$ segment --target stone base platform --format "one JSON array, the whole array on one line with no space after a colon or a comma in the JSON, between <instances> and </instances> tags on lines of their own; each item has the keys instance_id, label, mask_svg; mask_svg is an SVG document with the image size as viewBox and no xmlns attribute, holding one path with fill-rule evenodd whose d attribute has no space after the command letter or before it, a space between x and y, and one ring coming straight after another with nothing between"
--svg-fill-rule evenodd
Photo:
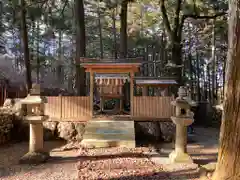
<instances>
[{"instance_id":1,"label":"stone base platform","mask_svg":"<svg viewBox=\"0 0 240 180\"><path fill-rule=\"evenodd\" d=\"M185 153L177 153L176 151L172 151L169 155L169 158L172 163L193 163L193 161L189 154Z\"/></svg>"},{"instance_id":2,"label":"stone base platform","mask_svg":"<svg viewBox=\"0 0 240 180\"><path fill-rule=\"evenodd\" d=\"M98 120L96 121L89 121L86 125L85 129L85 133L83 135L83 139L81 143L83 145L90 148L111 147L125 147L134 148L136 143L135 142L135 138L134 121L122 121L102 120Z\"/></svg>"},{"instance_id":3,"label":"stone base platform","mask_svg":"<svg viewBox=\"0 0 240 180\"><path fill-rule=\"evenodd\" d=\"M29 152L22 157L21 158L19 161L20 164L40 164L46 162L49 158L50 157L48 152Z\"/></svg>"}]
</instances>

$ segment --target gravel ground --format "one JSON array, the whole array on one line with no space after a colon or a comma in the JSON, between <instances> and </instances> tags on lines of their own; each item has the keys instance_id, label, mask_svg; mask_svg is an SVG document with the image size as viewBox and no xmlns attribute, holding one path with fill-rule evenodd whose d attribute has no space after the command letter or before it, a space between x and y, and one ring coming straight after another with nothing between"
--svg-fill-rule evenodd
<instances>
[{"instance_id":1,"label":"gravel ground","mask_svg":"<svg viewBox=\"0 0 240 180\"><path fill-rule=\"evenodd\" d=\"M136 149L120 148L92 149L88 150L81 148L75 149L71 144L67 147L63 146L62 142L46 142L45 147L50 151L51 159L46 163L38 166L20 165L18 163L19 158L26 153L28 149L28 143L23 143L11 144L0 148L0 180L77 180L110 179L145 179L174 180L178 179L185 180L198 180L198 170L196 165L187 165L179 164L177 165L161 164L161 161L157 163L150 160L150 155L153 148L134 148ZM216 161L217 145L218 134L216 130L212 129L197 128L196 131L196 143L192 143L188 145L188 149L195 162L199 164L207 164L205 163ZM168 154L172 149L171 144L162 144L157 147L161 150L161 154Z\"/></svg>"},{"instance_id":2,"label":"gravel ground","mask_svg":"<svg viewBox=\"0 0 240 180\"><path fill-rule=\"evenodd\" d=\"M0 161L1 159L0 168L0 180L74 180L77 176L76 165L78 161L78 157L79 151L74 149L70 151L62 151L62 142L46 142L46 148L51 150L50 154L53 158L47 163L36 166L32 165L18 165L18 161L22 155L26 154L28 147L28 143L23 143L13 144L6 147L0 148Z\"/></svg>"},{"instance_id":3,"label":"gravel ground","mask_svg":"<svg viewBox=\"0 0 240 180\"><path fill-rule=\"evenodd\" d=\"M162 165L156 165L151 161L148 158L143 152L149 152L150 149L146 148L137 148L133 149L123 148L107 148L103 149L94 149L80 152L83 157L80 161L78 166L79 172L79 180L87 179L91 180L98 179L154 179L168 179L167 173L163 172L163 168Z\"/></svg>"}]
</instances>

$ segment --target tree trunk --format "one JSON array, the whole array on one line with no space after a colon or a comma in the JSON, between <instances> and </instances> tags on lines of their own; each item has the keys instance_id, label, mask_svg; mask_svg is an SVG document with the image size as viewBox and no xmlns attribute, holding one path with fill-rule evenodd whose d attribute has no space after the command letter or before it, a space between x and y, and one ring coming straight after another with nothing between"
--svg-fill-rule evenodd
<instances>
[{"instance_id":1,"label":"tree trunk","mask_svg":"<svg viewBox=\"0 0 240 180\"><path fill-rule=\"evenodd\" d=\"M37 74L37 83L41 82L40 81L40 59L39 55L40 47L39 48L40 40L40 24L38 19L37 24L37 49L36 47L37 51L37 68L36 66Z\"/></svg>"},{"instance_id":2,"label":"tree trunk","mask_svg":"<svg viewBox=\"0 0 240 180\"><path fill-rule=\"evenodd\" d=\"M213 21L212 39L212 58L211 56L212 62L212 93L211 91L212 102L213 106L215 104L216 96L215 92L216 86L216 81L215 81L217 76L216 67L216 57L215 59L216 54L215 35L215 18Z\"/></svg>"},{"instance_id":3,"label":"tree trunk","mask_svg":"<svg viewBox=\"0 0 240 180\"><path fill-rule=\"evenodd\" d=\"M59 34L58 47L58 57L57 72L57 76L58 80L61 85L64 83L64 77L63 72L64 74L63 69L64 71L63 67L62 62L65 60L61 58L65 57L63 55L62 48L63 50L62 45L62 34L61 30L59 30Z\"/></svg>"},{"instance_id":4,"label":"tree trunk","mask_svg":"<svg viewBox=\"0 0 240 180\"><path fill-rule=\"evenodd\" d=\"M29 29L31 29L31 35L29 39L29 49L30 59L33 63L32 70L35 70L36 66L35 68L36 65L35 64L36 59L35 52L34 48L36 39L35 38L36 30L36 26L35 21L36 21L34 17L31 17L31 25Z\"/></svg>"},{"instance_id":5,"label":"tree trunk","mask_svg":"<svg viewBox=\"0 0 240 180\"><path fill-rule=\"evenodd\" d=\"M28 93L32 86L31 71L30 57L28 43L28 32L26 22L26 13L25 4L25 0L21 0L21 34L23 45L24 58L26 71L26 82Z\"/></svg>"},{"instance_id":6,"label":"tree trunk","mask_svg":"<svg viewBox=\"0 0 240 180\"><path fill-rule=\"evenodd\" d=\"M163 70L165 66L165 45L164 36L162 32L161 36L160 45L161 43L160 54L160 58L158 59L161 59L161 64L159 72L160 70L160 76L163 76L164 74Z\"/></svg>"},{"instance_id":7,"label":"tree trunk","mask_svg":"<svg viewBox=\"0 0 240 180\"><path fill-rule=\"evenodd\" d=\"M220 144L218 156L218 160L216 170L213 177L213 180L240 180L240 138L239 134L240 130L240 110L239 112L240 104L240 70L239 72L240 66L240 15L240 5L239 0L229 0L229 16L228 24L229 22L228 37L228 52L227 63L226 82L225 86L226 90L225 93L224 106L223 117L220 135Z\"/></svg>"},{"instance_id":8,"label":"tree trunk","mask_svg":"<svg viewBox=\"0 0 240 180\"><path fill-rule=\"evenodd\" d=\"M112 12L112 16L113 24L112 29L113 27L113 40L114 38L113 43L113 54L112 52L113 56L113 58L114 56L116 60L118 56L117 47L117 37L116 22L116 16L117 6L115 10L115 7Z\"/></svg>"},{"instance_id":9,"label":"tree trunk","mask_svg":"<svg viewBox=\"0 0 240 180\"><path fill-rule=\"evenodd\" d=\"M84 68L80 66L79 59L80 61L80 57L85 57L86 53L86 49L85 30L85 22L84 7L83 0L75 0L76 11L75 15L76 21L76 57L75 61L76 65L76 80L75 85L77 88L77 94L83 96L85 95L85 79L86 77Z\"/></svg>"},{"instance_id":10,"label":"tree trunk","mask_svg":"<svg viewBox=\"0 0 240 180\"><path fill-rule=\"evenodd\" d=\"M188 22L189 39L188 55L188 70L189 74L190 86L191 92L193 92L193 74L192 59L192 52L191 54L192 46L192 37L191 30ZM193 98L193 93L191 93L191 98Z\"/></svg>"},{"instance_id":11,"label":"tree trunk","mask_svg":"<svg viewBox=\"0 0 240 180\"><path fill-rule=\"evenodd\" d=\"M0 5L0 22L1 20L0 25L0 39L2 39L0 40L4 39L3 35L4 31L3 16L3 3L1 0ZM5 51L5 47L4 43L1 42L3 41L1 41L0 46L0 50L3 54Z\"/></svg>"},{"instance_id":12,"label":"tree trunk","mask_svg":"<svg viewBox=\"0 0 240 180\"><path fill-rule=\"evenodd\" d=\"M226 59L224 59L223 66L223 93L222 91L223 95L224 96L225 90L225 82L226 68ZM223 97L223 98L224 98L224 97Z\"/></svg>"},{"instance_id":13,"label":"tree trunk","mask_svg":"<svg viewBox=\"0 0 240 180\"><path fill-rule=\"evenodd\" d=\"M68 90L71 94L72 93L75 91L73 90L74 84L74 70L75 54L74 56L76 49L76 33L74 33L72 34L71 43L71 53L72 55L70 61L71 61L69 77L68 78ZM73 13L72 26L73 32L76 32L76 18L75 20L76 16L75 14L76 12L76 8L74 7L72 7L72 15Z\"/></svg>"},{"instance_id":14,"label":"tree trunk","mask_svg":"<svg viewBox=\"0 0 240 180\"><path fill-rule=\"evenodd\" d=\"M201 99L200 83L200 68L199 55L197 51L196 56L196 62L197 66L196 70L197 80L197 101L200 101Z\"/></svg>"},{"instance_id":15,"label":"tree trunk","mask_svg":"<svg viewBox=\"0 0 240 180\"><path fill-rule=\"evenodd\" d=\"M120 58L126 58L127 56L127 16L128 2L127 0L123 0L121 4L121 10L120 19L121 23L120 34Z\"/></svg>"},{"instance_id":16,"label":"tree trunk","mask_svg":"<svg viewBox=\"0 0 240 180\"><path fill-rule=\"evenodd\" d=\"M101 13L99 5L99 1L98 0L98 5L97 9L98 15L98 20L99 30L99 34L100 48L100 56L102 60L104 56L103 43L102 30L101 17Z\"/></svg>"},{"instance_id":17,"label":"tree trunk","mask_svg":"<svg viewBox=\"0 0 240 180\"><path fill-rule=\"evenodd\" d=\"M172 61L177 65L182 65L182 51L181 40L176 40L174 41L173 42L171 51L172 55ZM179 86L183 84L182 73L182 68L175 68L174 71L174 75L178 78L177 81L178 82Z\"/></svg>"},{"instance_id":18,"label":"tree trunk","mask_svg":"<svg viewBox=\"0 0 240 180\"><path fill-rule=\"evenodd\" d=\"M219 64L218 59L220 58L216 57L215 60L215 73L216 71L215 80L215 105L216 103L219 104L220 97L218 91L219 86L218 81L218 77L219 71L218 70Z\"/></svg>"},{"instance_id":19,"label":"tree trunk","mask_svg":"<svg viewBox=\"0 0 240 180\"><path fill-rule=\"evenodd\" d=\"M208 98L209 102L212 102L212 96L211 89L212 91L211 85L211 81L210 68L208 63L207 68L207 75L208 89Z\"/></svg>"}]
</instances>

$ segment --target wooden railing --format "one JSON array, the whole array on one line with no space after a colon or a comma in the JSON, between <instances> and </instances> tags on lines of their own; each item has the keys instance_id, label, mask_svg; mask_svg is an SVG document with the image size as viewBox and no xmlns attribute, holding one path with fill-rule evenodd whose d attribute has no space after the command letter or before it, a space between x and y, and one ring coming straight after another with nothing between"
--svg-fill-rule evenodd
<instances>
[{"instance_id":1,"label":"wooden railing","mask_svg":"<svg viewBox=\"0 0 240 180\"><path fill-rule=\"evenodd\" d=\"M171 117L174 113L174 108L171 104L171 100L172 101L175 99L172 97L152 96L134 96L133 99L133 106L131 109L131 114L133 118L152 119L150 118L159 119L167 119Z\"/></svg>"},{"instance_id":2,"label":"wooden railing","mask_svg":"<svg viewBox=\"0 0 240 180\"><path fill-rule=\"evenodd\" d=\"M90 119L92 115L92 109L90 106L90 97L88 96L46 96L48 102L45 105L45 111L47 116L48 114L50 120L75 121L85 121Z\"/></svg>"},{"instance_id":3,"label":"wooden railing","mask_svg":"<svg viewBox=\"0 0 240 180\"><path fill-rule=\"evenodd\" d=\"M90 106L90 96L47 96L48 101L45 106L46 115L50 116L49 120L64 121L86 121L91 119L92 115L92 109ZM174 115L174 108L170 103L175 99L172 97L150 96L133 96L133 107L131 107L131 114L132 118L137 120L140 119L144 120L165 119L170 119L171 116Z\"/></svg>"}]
</instances>

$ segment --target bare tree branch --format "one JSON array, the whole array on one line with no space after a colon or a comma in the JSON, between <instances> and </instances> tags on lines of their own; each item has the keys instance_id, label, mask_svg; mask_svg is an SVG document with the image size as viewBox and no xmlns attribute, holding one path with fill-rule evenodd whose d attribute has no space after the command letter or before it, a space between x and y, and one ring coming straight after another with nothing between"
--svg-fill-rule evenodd
<instances>
[{"instance_id":1,"label":"bare tree branch","mask_svg":"<svg viewBox=\"0 0 240 180\"><path fill-rule=\"evenodd\" d=\"M181 8L182 0L178 0L177 3L175 14L174 21L174 31L173 29L174 36L177 36L178 34L178 29L180 25L179 22L180 18L180 14Z\"/></svg>"},{"instance_id":2,"label":"bare tree branch","mask_svg":"<svg viewBox=\"0 0 240 180\"><path fill-rule=\"evenodd\" d=\"M35 1L31 3L25 5L27 6L25 6L26 8L37 4L44 4L48 2L48 0L42 0L38 1Z\"/></svg>"},{"instance_id":3,"label":"bare tree branch","mask_svg":"<svg viewBox=\"0 0 240 180\"><path fill-rule=\"evenodd\" d=\"M189 14L191 15L185 15L183 16L184 20L188 18L199 19L214 19L218 17L223 16L227 14L227 12L219 12L214 15L209 16L207 15L202 15L204 16L199 15L195 15L191 14L193 15Z\"/></svg>"},{"instance_id":4,"label":"bare tree branch","mask_svg":"<svg viewBox=\"0 0 240 180\"><path fill-rule=\"evenodd\" d=\"M183 15L181 21L178 31L178 35L181 35L182 30L185 20L189 18L196 19L214 19L221 16L227 15L227 12L219 12L213 15L203 15L191 14Z\"/></svg>"},{"instance_id":5,"label":"bare tree branch","mask_svg":"<svg viewBox=\"0 0 240 180\"><path fill-rule=\"evenodd\" d=\"M61 16L63 17L65 9L68 3L68 0L65 0L64 5L61 12Z\"/></svg>"}]
</instances>

